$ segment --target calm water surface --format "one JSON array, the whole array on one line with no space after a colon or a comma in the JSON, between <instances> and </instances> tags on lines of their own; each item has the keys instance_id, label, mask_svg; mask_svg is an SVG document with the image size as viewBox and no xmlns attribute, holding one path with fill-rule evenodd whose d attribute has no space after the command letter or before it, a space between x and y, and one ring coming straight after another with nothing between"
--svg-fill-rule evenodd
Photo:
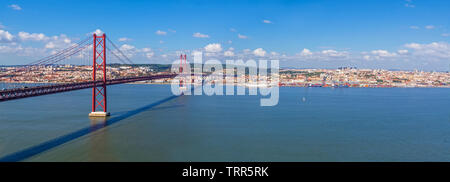
<instances>
[{"instance_id":1,"label":"calm water surface","mask_svg":"<svg viewBox=\"0 0 450 182\"><path fill-rule=\"evenodd\" d=\"M24 161L450 161L450 89L430 88L349 88L343 89L321 88L280 88L280 101L276 107L259 107L261 96L180 96L156 105L151 105L172 96L169 85L117 85L108 87L108 100L113 122L97 130L93 130L82 136L71 136L78 131L85 131L91 127L101 125L103 121L89 119L91 90L83 90L0 103L0 158L41 145L45 148ZM57 147L45 144L68 134L72 137Z\"/></svg>"}]
</instances>

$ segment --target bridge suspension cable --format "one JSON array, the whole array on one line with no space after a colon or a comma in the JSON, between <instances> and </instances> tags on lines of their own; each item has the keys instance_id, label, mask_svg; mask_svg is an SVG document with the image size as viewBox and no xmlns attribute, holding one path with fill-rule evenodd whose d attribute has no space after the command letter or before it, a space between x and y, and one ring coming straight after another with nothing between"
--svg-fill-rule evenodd
<instances>
[{"instance_id":1,"label":"bridge suspension cable","mask_svg":"<svg viewBox=\"0 0 450 182\"><path fill-rule=\"evenodd\" d=\"M123 57L128 61L128 64L135 64L119 49L107 36L106 38L111 45L116 49L114 50L117 50L122 56ZM116 56L118 57L113 51L109 51L111 52Z\"/></svg>"},{"instance_id":2,"label":"bridge suspension cable","mask_svg":"<svg viewBox=\"0 0 450 182\"><path fill-rule=\"evenodd\" d=\"M4 78L0 74L0 80L5 81L7 88L3 87L0 91L0 102L11 100L70 91L89 88L92 88L92 111L88 116L97 117L105 117L109 115L107 108L107 85L119 84L160 79L170 79L176 77L175 73L154 74L146 68L130 66L122 66L112 65L107 68L107 60L108 54L112 55L124 64L134 64L123 51L112 42L105 34L101 35L94 34L74 44L51 55L22 66L17 66L12 69L4 69L8 72ZM77 66L67 64L63 65L63 60L68 61L77 60ZM71 59L71 57L80 53L78 59ZM184 55L184 65L186 65L186 55ZM84 60L86 53L88 55L86 60ZM91 46L93 51L88 50ZM11 84L14 88L9 88ZM89 59L93 58L92 63ZM180 70L184 68L180 66ZM86 61L85 64L81 62Z\"/></svg>"},{"instance_id":3,"label":"bridge suspension cable","mask_svg":"<svg viewBox=\"0 0 450 182\"><path fill-rule=\"evenodd\" d=\"M14 74L19 73L18 75L21 75L28 71L33 67L40 66L46 66L51 65L66 59L78 53L88 47L92 45L92 41L90 36L75 44L67 48L57 52L51 55L32 62L20 67L18 67L10 73L6 74L0 75L0 77L10 76L11 73L14 73Z\"/></svg>"},{"instance_id":4,"label":"bridge suspension cable","mask_svg":"<svg viewBox=\"0 0 450 182\"><path fill-rule=\"evenodd\" d=\"M56 53L32 62L27 64L26 66L40 65L42 63L59 56L65 53L66 52L70 51L74 49L75 49L81 45L85 44L86 42L91 41L92 37L90 36L76 43L71 46Z\"/></svg>"},{"instance_id":5,"label":"bridge suspension cable","mask_svg":"<svg viewBox=\"0 0 450 182\"><path fill-rule=\"evenodd\" d=\"M119 56L112 51L110 51L112 50L108 47L105 48L113 55L121 62L124 64L130 64L128 63L121 58L119 57L121 56Z\"/></svg>"}]
</instances>

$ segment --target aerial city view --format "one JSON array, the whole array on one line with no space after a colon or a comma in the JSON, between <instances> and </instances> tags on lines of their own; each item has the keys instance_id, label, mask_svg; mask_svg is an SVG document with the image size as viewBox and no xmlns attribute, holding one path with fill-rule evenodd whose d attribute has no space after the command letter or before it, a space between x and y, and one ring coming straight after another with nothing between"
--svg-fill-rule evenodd
<instances>
[{"instance_id":1,"label":"aerial city view","mask_svg":"<svg viewBox=\"0 0 450 182\"><path fill-rule=\"evenodd\" d=\"M418 70L410 71L406 70L398 71L394 71L383 69L358 69L354 67L340 67L335 69L299 69L292 68L280 69L279 75L280 79L279 86L319 87L445 87L450 87L450 74L447 72L439 72ZM92 66L80 65L51 65L36 68L32 71L27 71L13 77L4 77L0 78L1 83L69 83L75 81L81 81L90 79L92 71ZM170 65L115 65L106 68L110 78L119 78L125 76L141 76L151 74L162 74L171 72ZM173 78L160 79L138 82L141 84L145 83L170 84ZM2 68L3 74L10 74L17 73L18 67L11 66ZM249 81L242 83L245 85L251 85L256 78L248 75L239 75ZM217 82L221 81L225 83L235 82L235 80L227 80L213 80ZM227 69L223 70L226 74ZM229 69L230 72L235 69ZM200 79L198 76L194 79Z\"/></svg>"},{"instance_id":2,"label":"aerial city view","mask_svg":"<svg viewBox=\"0 0 450 182\"><path fill-rule=\"evenodd\" d=\"M235 0L105 1L2 0L0 4L0 162L182 162L183 170L178 172L182 176L241 176L252 170L252 175L271 176L271 168L265 169L220 168L197 174L189 162L240 162L249 167L246 162L450 162L450 6L449 0L278 0L239 1Z\"/></svg>"}]
</instances>

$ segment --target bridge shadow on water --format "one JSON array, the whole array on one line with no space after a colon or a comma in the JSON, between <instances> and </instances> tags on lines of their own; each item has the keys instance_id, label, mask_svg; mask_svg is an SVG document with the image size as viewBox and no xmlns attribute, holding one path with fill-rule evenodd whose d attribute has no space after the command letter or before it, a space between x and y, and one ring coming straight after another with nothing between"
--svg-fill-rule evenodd
<instances>
[{"instance_id":1,"label":"bridge shadow on water","mask_svg":"<svg viewBox=\"0 0 450 182\"><path fill-rule=\"evenodd\" d=\"M103 118L94 119L91 126L86 127L68 134L58 137L34 146L12 153L0 158L0 162L14 162L21 161L56 147L63 144L81 137L116 123L130 117L150 109L155 110L166 109L176 107L180 107L179 105L173 106L167 106L156 108L154 107L169 101L180 96L172 96L148 105L142 107L134 110L121 112L112 114L111 117L107 118L106 120Z\"/></svg>"}]
</instances>

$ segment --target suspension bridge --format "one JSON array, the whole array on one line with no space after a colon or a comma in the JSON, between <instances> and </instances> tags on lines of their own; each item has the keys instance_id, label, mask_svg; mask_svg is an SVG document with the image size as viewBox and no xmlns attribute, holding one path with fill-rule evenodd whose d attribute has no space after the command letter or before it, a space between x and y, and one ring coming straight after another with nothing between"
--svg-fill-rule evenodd
<instances>
[{"instance_id":1,"label":"suspension bridge","mask_svg":"<svg viewBox=\"0 0 450 182\"><path fill-rule=\"evenodd\" d=\"M172 72L160 73L133 71L130 66L123 68L113 68L107 65L107 57L111 57L117 63L112 63L120 65L132 65L134 64L123 51L114 44L105 34L101 35L94 34L68 47L56 52L48 56L25 65L16 66L12 69L1 70L5 74L0 74L0 82L6 83L7 86L0 91L0 102L25 98L52 94L77 90L82 89L92 88L92 110L89 116L96 117L104 117L109 116L107 105L107 85L121 84L142 81L174 78L177 74ZM64 72L66 60L78 62L78 65L83 65L80 69L77 77L64 75ZM182 67L183 63L181 62L179 72L183 71ZM186 63L186 56L184 56L184 65ZM180 61L183 61L183 56L180 56ZM57 77L67 76L63 79Z\"/></svg>"}]
</instances>

